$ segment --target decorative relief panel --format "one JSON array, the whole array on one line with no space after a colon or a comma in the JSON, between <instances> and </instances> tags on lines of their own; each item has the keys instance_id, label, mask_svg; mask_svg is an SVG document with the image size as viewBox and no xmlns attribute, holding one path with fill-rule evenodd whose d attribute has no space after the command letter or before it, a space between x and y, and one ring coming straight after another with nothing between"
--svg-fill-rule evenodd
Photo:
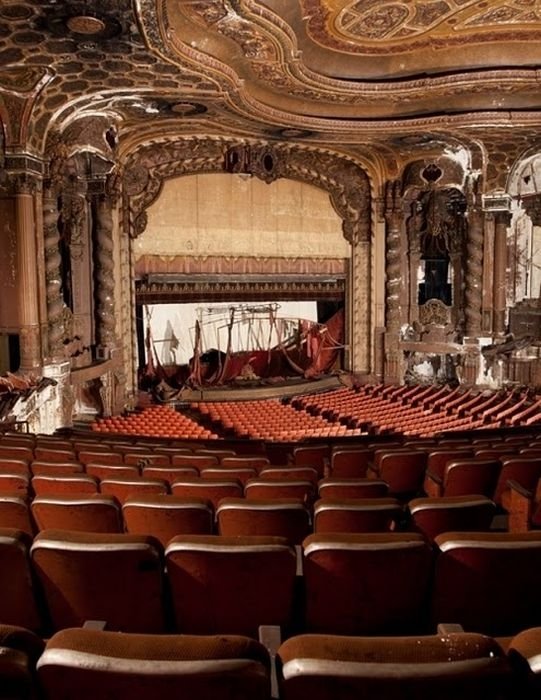
<instances>
[{"instance_id":1,"label":"decorative relief panel","mask_svg":"<svg viewBox=\"0 0 541 700\"><path fill-rule=\"evenodd\" d=\"M510 31L533 30L541 18L541 11L536 0L494 0L490 3L477 0L420 0L416 3L409 0L393 0L385 2L378 0L354 0L344 3L331 3L327 0L302 0L303 14L308 17L308 32L313 39L322 45L357 53L374 53L393 51L403 51L408 47L420 48L424 44L437 42L451 44L463 41L465 36L475 35L475 41L495 40L496 32L502 33L499 38L512 39Z\"/></svg>"}]
</instances>

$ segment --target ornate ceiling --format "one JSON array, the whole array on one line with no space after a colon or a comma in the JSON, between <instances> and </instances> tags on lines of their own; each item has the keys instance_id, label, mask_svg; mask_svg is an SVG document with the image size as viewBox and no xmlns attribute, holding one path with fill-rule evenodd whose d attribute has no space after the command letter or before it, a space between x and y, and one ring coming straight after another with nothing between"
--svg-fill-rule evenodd
<instances>
[{"instance_id":1,"label":"ornate ceiling","mask_svg":"<svg viewBox=\"0 0 541 700\"><path fill-rule=\"evenodd\" d=\"M174 139L184 135L225 135L304 142L329 147L362 159L392 176L406 160L448 150L473 152L473 167L483 152L488 153L488 176L494 186L501 186L515 157L541 147L541 96L538 67L541 63L541 0L0 0L0 113L6 152L42 156L61 134L68 147L80 147L85 137L92 151L108 148L89 125L102 119L121 154L151 141Z\"/></svg>"}]
</instances>

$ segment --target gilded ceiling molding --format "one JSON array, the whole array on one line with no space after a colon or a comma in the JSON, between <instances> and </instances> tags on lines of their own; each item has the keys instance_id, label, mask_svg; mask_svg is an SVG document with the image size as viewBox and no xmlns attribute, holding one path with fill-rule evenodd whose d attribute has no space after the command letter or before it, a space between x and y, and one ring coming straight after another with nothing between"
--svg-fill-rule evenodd
<instances>
[{"instance_id":1,"label":"gilded ceiling molding","mask_svg":"<svg viewBox=\"0 0 541 700\"><path fill-rule=\"evenodd\" d=\"M303 16L307 18L307 31L312 40L325 47L349 53L366 54L385 54L419 50L428 47L432 49L459 45L469 40L478 43L485 43L496 40L503 41L517 41L517 34L523 35L525 40L538 32L539 11L532 8L532 3L521 0L493 0L489 3L476 0L441 0L434 2L423 0L413 3L403 0L353 0L335 9L330 8L327 0L301 0Z\"/></svg>"},{"instance_id":2,"label":"gilded ceiling molding","mask_svg":"<svg viewBox=\"0 0 541 700\"><path fill-rule=\"evenodd\" d=\"M277 15L253 0L234 2L230 0L207 0L187 4L182 12L185 17L238 44L255 80L267 89L280 92L282 97L295 98L319 104L360 106L366 111L369 107L375 117L387 106L392 106L394 116L399 105L405 117L410 105L419 100L432 100L436 111L436 102L441 99L485 95L492 98L496 86L499 95L511 95L518 92L536 95L538 91L537 73L535 69L500 69L460 72L459 74L384 81L335 79L309 69L304 62L291 28ZM183 33L178 26L166 39L180 56L193 58L196 54L205 64L224 72L225 68L205 53L197 51L181 39ZM429 10L416 3L415 17L418 22L421 15L429 16L435 11L439 3L432 3ZM392 2L386 10L392 14L398 3ZM340 50L348 52L352 45L351 40ZM251 92L248 83L242 92ZM167 7L167 0L162 0L162 7Z\"/></svg>"},{"instance_id":3,"label":"gilded ceiling molding","mask_svg":"<svg viewBox=\"0 0 541 700\"><path fill-rule=\"evenodd\" d=\"M5 146L12 149L24 148L27 140L29 124L31 119L36 98L43 89L53 78L53 74L49 69L42 67L34 67L19 65L10 65L2 68L0 76L0 116L4 124Z\"/></svg>"},{"instance_id":4,"label":"gilded ceiling molding","mask_svg":"<svg viewBox=\"0 0 541 700\"><path fill-rule=\"evenodd\" d=\"M269 182L279 177L302 181L328 191L333 206L342 219L344 236L351 244L370 240L371 195L369 177L360 166L345 157L335 153L291 144L258 142L249 143L233 139L219 138L195 138L181 139L174 144L158 143L142 148L128 158L123 166L124 178L124 207L125 221L129 222L130 236L136 237L144 231L147 221L146 210L159 195L164 181L175 177L202 172L241 172L258 177ZM231 161L231 153L236 153L235 160Z\"/></svg>"}]
</instances>

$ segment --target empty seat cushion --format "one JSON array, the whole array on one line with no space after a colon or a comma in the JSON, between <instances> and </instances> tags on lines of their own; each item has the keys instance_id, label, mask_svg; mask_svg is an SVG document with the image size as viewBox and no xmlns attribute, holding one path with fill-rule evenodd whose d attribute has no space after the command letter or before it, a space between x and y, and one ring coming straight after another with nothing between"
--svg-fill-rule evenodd
<instances>
[{"instance_id":1,"label":"empty seat cushion","mask_svg":"<svg viewBox=\"0 0 541 700\"><path fill-rule=\"evenodd\" d=\"M277 661L281 695L286 700L332 700L338 697L342 700L357 700L361 698L383 698L391 700L422 700L466 698L470 700L494 698L512 698L512 677L509 663L495 640L478 634L462 634L409 637L361 637L322 635L303 635L286 640L278 650Z\"/></svg>"},{"instance_id":2,"label":"empty seat cushion","mask_svg":"<svg viewBox=\"0 0 541 700\"><path fill-rule=\"evenodd\" d=\"M94 700L107 697L117 700L170 700L175 697L202 700L229 700L233 698L256 700L270 700L270 662L267 650L257 640L235 636L152 635L128 634L80 629L68 629L55 634L49 641L38 663L38 675L47 697L51 700Z\"/></svg>"}]
</instances>

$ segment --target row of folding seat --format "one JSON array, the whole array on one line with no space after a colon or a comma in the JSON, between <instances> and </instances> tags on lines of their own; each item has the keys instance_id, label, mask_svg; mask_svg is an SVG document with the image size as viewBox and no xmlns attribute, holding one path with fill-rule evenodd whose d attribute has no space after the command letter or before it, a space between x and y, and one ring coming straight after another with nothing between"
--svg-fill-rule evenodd
<instances>
[{"instance_id":1,"label":"row of folding seat","mask_svg":"<svg viewBox=\"0 0 541 700\"><path fill-rule=\"evenodd\" d=\"M531 626L541 626L541 533L445 533L437 537L435 549L416 533L311 535L303 541L300 554L283 538L256 536L239 537L188 535L174 537L164 549L154 537L129 534L101 534L51 530L41 531L32 542L19 530L0 530L0 620L46 634L64 628L81 625L86 620L104 620L111 630L160 633L170 630L190 634L244 634L257 638L259 625L279 625L285 637L300 632L354 635L390 635L435 633L438 623L459 624L466 630L505 638Z\"/></svg>"},{"instance_id":2,"label":"row of folding seat","mask_svg":"<svg viewBox=\"0 0 541 700\"><path fill-rule=\"evenodd\" d=\"M257 641L241 636L145 635L81 628L60 631L45 643L31 632L2 625L0 629L3 663L0 669L0 680L7 697L25 699L42 697L46 700L94 700L99 697L120 700L169 700L176 697L203 700L270 700L278 697L282 700L411 700L457 700L533 700L541 690L538 659L541 651L541 628L531 628L516 636L506 650L490 637L471 633L441 631L438 635L400 638L345 637L329 635L304 635L292 637L277 648L275 667L268 649Z\"/></svg>"},{"instance_id":3,"label":"row of folding seat","mask_svg":"<svg viewBox=\"0 0 541 700\"><path fill-rule=\"evenodd\" d=\"M157 481L105 480L100 484L101 492L82 493L81 478L73 478L79 491L61 494L52 492L35 496L30 502L17 494L0 494L0 527L16 527L30 534L42 529L55 528L94 532L127 532L153 535L165 544L176 534L211 534L215 532L231 535L257 534L282 536L297 544L310 533L412 531L421 532L430 542L441 532L449 530L490 530L496 513L495 503L483 496L474 496L413 499L405 504L383 494L387 484L376 482L326 479L319 483L321 497L312 502L313 484L309 482L277 482L260 480L247 483L245 493L240 482L194 479L173 483L173 494L166 494L163 481L161 493L155 489ZM359 488L365 490L370 483L382 490L383 495L360 498L338 495ZM310 494L310 500L293 497L287 489L300 489ZM267 487L277 490L271 499ZM59 489L60 478L55 478L54 488ZM144 490L143 486L153 486L153 493ZM96 489L96 482L89 483Z\"/></svg>"},{"instance_id":4,"label":"row of folding seat","mask_svg":"<svg viewBox=\"0 0 541 700\"><path fill-rule=\"evenodd\" d=\"M520 392L512 391L474 394L472 390L446 390L443 396L435 388L418 386L412 387L386 387L378 391L376 386L372 392L356 389L340 390L323 395L298 397L291 402L297 407L316 415L321 415L330 420L338 420L346 424L365 427L377 431L390 430L407 434L433 435L442 430L463 429L467 427L500 426L506 422L519 426L521 414L531 425L534 419L532 406L536 405L538 400L527 390ZM530 409L524 414L526 403Z\"/></svg>"}]
</instances>

